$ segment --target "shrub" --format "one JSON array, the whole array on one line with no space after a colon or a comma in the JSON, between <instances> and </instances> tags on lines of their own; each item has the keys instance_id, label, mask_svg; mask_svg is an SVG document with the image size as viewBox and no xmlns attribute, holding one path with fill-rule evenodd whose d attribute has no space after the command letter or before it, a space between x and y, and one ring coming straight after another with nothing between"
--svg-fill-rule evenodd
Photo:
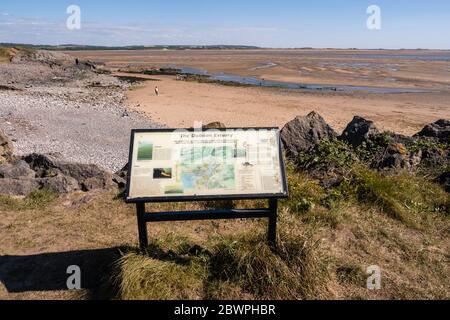
<instances>
[{"instance_id":1,"label":"shrub","mask_svg":"<svg viewBox=\"0 0 450 320\"><path fill-rule=\"evenodd\" d=\"M304 174L295 171L291 168L288 169L289 191L290 198L283 202L292 212L297 213L302 213L307 212L315 208L318 203L324 198L326 194L324 189L320 186L318 182L311 179Z\"/></svg>"},{"instance_id":2,"label":"shrub","mask_svg":"<svg viewBox=\"0 0 450 320\"><path fill-rule=\"evenodd\" d=\"M358 157L362 162L366 163L370 163L373 159L380 151L384 149L392 142L392 138L386 133L382 133L380 134L372 135L358 147L355 150Z\"/></svg>"},{"instance_id":3,"label":"shrub","mask_svg":"<svg viewBox=\"0 0 450 320\"><path fill-rule=\"evenodd\" d=\"M336 170L341 173L344 174L351 170L352 168L359 160L351 146L344 142L334 139L332 140L323 140L311 151L300 153L296 160L296 166L298 170L317 171L327 172L329 171Z\"/></svg>"},{"instance_id":4,"label":"shrub","mask_svg":"<svg viewBox=\"0 0 450 320\"><path fill-rule=\"evenodd\" d=\"M410 145L408 146L408 150L412 152L415 152L426 149L435 150L448 150L450 147L450 143L444 143L432 140L422 139L418 139Z\"/></svg>"}]
</instances>

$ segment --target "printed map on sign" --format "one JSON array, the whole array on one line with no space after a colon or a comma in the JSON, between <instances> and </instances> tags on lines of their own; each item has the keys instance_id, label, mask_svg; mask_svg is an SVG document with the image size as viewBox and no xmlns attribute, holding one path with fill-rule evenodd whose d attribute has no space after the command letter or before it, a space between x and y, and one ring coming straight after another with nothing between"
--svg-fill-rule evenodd
<instances>
[{"instance_id":1,"label":"printed map on sign","mask_svg":"<svg viewBox=\"0 0 450 320\"><path fill-rule=\"evenodd\" d=\"M278 130L265 130L232 130L208 132L145 132L135 133L130 185L129 190L129 198L141 198L183 196L234 195L259 194L280 194L285 193L280 162Z\"/></svg>"},{"instance_id":2,"label":"printed map on sign","mask_svg":"<svg viewBox=\"0 0 450 320\"><path fill-rule=\"evenodd\" d=\"M180 179L185 189L192 190L234 189L236 185L235 182L235 166L229 162L232 158L227 156L235 152L233 149L226 147L219 147L215 148L209 147L202 147L200 148L194 148L182 149L181 154L181 162L179 166L181 178Z\"/></svg>"}]
</instances>

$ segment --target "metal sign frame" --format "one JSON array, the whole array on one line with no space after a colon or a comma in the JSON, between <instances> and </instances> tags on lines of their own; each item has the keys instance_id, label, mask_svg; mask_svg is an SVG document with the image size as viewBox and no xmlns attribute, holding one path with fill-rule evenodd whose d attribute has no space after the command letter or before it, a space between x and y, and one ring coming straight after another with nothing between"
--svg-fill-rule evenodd
<instances>
[{"instance_id":1,"label":"metal sign frame","mask_svg":"<svg viewBox=\"0 0 450 320\"><path fill-rule=\"evenodd\" d=\"M284 191L283 193L269 194L216 195L184 196L161 197L129 198L130 190L131 175L133 163L134 138L136 133L169 132L174 132L181 129L132 129L131 135L129 155L127 184L125 194L125 202L136 204L137 219L140 245L141 249L145 250L148 246L148 234L147 223L154 222L182 221L205 220L248 219L268 218L268 241L271 246L275 246L276 242L276 228L277 220L278 200L288 198L288 189L284 159L282 151L282 145L279 128L271 127L258 127L254 128L230 128L212 129L216 131L239 130L243 131L254 130L277 130L279 145L279 153L282 183ZM192 211L166 212L156 212L154 213L146 211L146 204L159 203L191 202L196 201L202 202L206 201L229 200L253 200L256 199L267 199L269 203L268 208L250 209L210 210ZM191 128L189 129L182 129L188 132L202 132Z\"/></svg>"}]
</instances>

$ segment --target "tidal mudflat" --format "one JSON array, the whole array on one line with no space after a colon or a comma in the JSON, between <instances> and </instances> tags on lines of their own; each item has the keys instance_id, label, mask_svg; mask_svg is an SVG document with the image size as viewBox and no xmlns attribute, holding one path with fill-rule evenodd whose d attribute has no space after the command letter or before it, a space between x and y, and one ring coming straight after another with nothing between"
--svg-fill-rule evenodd
<instances>
[{"instance_id":1,"label":"tidal mudflat","mask_svg":"<svg viewBox=\"0 0 450 320\"><path fill-rule=\"evenodd\" d=\"M156 83L150 81L138 85L127 93L126 105L131 109L145 112L153 119L166 125L174 127L192 126L195 121L207 122L220 120L230 126L281 126L297 115L305 115L312 110L317 110L339 131L357 114L372 119L380 128L407 134L412 134L428 123L450 116L450 79L449 75L450 51L410 50L266 50L194 50L96 51L69 52L74 56L103 63L105 68L116 72L130 67L147 69L174 66L182 68L185 72L211 74L216 80L235 81L236 85L222 85L215 83L200 83L177 80L175 76L140 76L160 80ZM238 85L240 80L246 80L250 86ZM160 95L155 97L154 88L157 84Z\"/></svg>"}]
</instances>

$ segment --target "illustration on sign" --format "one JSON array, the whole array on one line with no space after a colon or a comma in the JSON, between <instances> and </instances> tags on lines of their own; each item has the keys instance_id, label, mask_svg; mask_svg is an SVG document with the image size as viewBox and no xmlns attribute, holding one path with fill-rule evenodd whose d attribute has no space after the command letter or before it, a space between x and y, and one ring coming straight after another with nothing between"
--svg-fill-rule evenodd
<instances>
[{"instance_id":1,"label":"illustration on sign","mask_svg":"<svg viewBox=\"0 0 450 320\"><path fill-rule=\"evenodd\" d=\"M185 130L137 131L133 132L131 156L131 169L127 199L174 197L216 196L286 194L286 190L281 158L279 133L278 129L226 129L228 130L190 131Z\"/></svg>"}]
</instances>

